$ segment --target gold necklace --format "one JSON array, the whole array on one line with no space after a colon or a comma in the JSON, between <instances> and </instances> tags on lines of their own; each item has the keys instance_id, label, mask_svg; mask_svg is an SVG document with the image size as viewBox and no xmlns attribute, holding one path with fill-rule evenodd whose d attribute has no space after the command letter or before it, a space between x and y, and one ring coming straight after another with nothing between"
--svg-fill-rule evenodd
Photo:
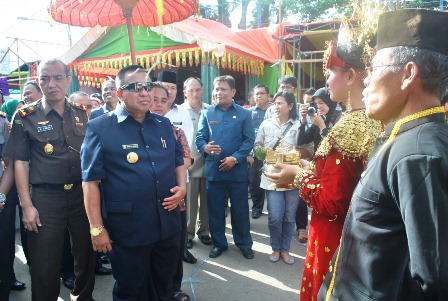
<instances>
[{"instance_id":1,"label":"gold necklace","mask_svg":"<svg viewBox=\"0 0 448 301\"><path fill-rule=\"evenodd\" d=\"M397 136L401 126L404 124L417 119L431 115L439 113L444 113L445 111L443 106L437 106L439 107L435 107L418 112L405 117L397 121L393 128L391 133L388 139L384 145L381 148L375 157L376 157L381 153L385 146L389 144Z\"/></svg>"},{"instance_id":2,"label":"gold necklace","mask_svg":"<svg viewBox=\"0 0 448 301\"><path fill-rule=\"evenodd\" d=\"M378 156L386 145L389 143L397 136L401 126L406 123L420 118L439 113L445 113L444 107L440 106L439 107L435 107L418 112L405 117L397 121L393 128L391 134L386 142L382 147L376 156ZM330 274L332 271L332 276L330 282L325 299L325 301L329 300L334 287L336 274L336 270L338 265L340 254L342 246L342 238L343 234L342 233L339 246L333 269L330 265ZM347 217L350 211L350 207L347 213Z\"/></svg>"}]
</instances>

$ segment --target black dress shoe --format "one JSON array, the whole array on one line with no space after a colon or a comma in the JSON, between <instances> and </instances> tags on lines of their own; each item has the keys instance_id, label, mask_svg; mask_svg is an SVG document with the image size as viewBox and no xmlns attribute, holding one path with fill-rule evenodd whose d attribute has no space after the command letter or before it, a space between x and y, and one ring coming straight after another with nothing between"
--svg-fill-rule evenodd
<instances>
[{"instance_id":1,"label":"black dress shoe","mask_svg":"<svg viewBox=\"0 0 448 301\"><path fill-rule=\"evenodd\" d=\"M100 257L101 263L104 264L110 264L110 261L107 255L105 254L101 254Z\"/></svg>"},{"instance_id":2,"label":"black dress shoe","mask_svg":"<svg viewBox=\"0 0 448 301\"><path fill-rule=\"evenodd\" d=\"M17 279L15 280L11 283L11 288L9 289L13 290L18 291L26 289L26 284L20 281L18 281Z\"/></svg>"},{"instance_id":3,"label":"black dress shoe","mask_svg":"<svg viewBox=\"0 0 448 301\"><path fill-rule=\"evenodd\" d=\"M260 211L252 211L252 218L254 219L258 219L262 214L262 212Z\"/></svg>"},{"instance_id":4,"label":"black dress shoe","mask_svg":"<svg viewBox=\"0 0 448 301\"><path fill-rule=\"evenodd\" d=\"M209 256L211 258L215 258L219 257L222 253L223 251L227 250L227 247L216 247L216 246L210 251Z\"/></svg>"},{"instance_id":5,"label":"black dress shoe","mask_svg":"<svg viewBox=\"0 0 448 301\"><path fill-rule=\"evenodd\" d=\"M190 264L193 264L197 262L197 259L187 250L185 250L183 254L183 261Z\"/></svg>"},{"instance_id":6,"label":"black dress shoe","mask_svg":"<svg viewBox=\"0 0 448 301\"><path fill-rule=\"evenodd\" d=\"M112 269L107 268L103 267L99 267L101 268L95 269L95 274L98 275L111 275L112 273Z\"/></svg>"},{"instance_id":7,"label":"black dress shoe","mask_svg":"<svg viewBox=\"0 0 448 301\"><path fill-rule=\"evenodd\" d=\"M243 256L247 259L252 259L254 258L254 254L252 249L250 248L240 248L241 251Z\"/></svg>"},{"instance_id":8,"label":"black dress shoe","mask_svg":"<svg viewBox=\"0 0 448 301\"><path fill-rule=\"evenodd\" d=\"M68 277L70 278L62 279L63 284L67 289L72 290L74 289L75 279L76 278Z\"/></svg>"},{"instance_id":9,"label":"black dress shoe","mask_svg":"<svg viewBox=\"0 0 448 301\"><path fill-rule=\"evenodd\" d=\"M193 243L192 239L188 239L187 242L186 247L188 248L186 249L191 249L193 247Z\"/></svg>"},{"instance_id":10,"label":"black dress shoe","mask_svg":"<svg viewBox=\"0 0 448 301\"><path fill-rule=\"evenodd\" d=\"M211 245L212 243L211 237L208 235L201 235L203 236L199 236L200 241L205 245Z\"/></svg>"}]
</instances>

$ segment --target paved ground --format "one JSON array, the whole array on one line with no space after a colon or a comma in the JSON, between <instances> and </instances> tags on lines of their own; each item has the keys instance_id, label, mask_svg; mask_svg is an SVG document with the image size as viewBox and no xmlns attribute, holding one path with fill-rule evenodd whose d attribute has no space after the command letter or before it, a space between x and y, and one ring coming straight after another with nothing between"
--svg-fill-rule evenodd
<instances>
[{"instance_id":1,"label":"paved ground","mask_svg":"<svg viewBox=\"0 0 448 301\"><path fill-rule=\"evenodd\" d=\"M292 265L288 265L281 260L276 263L271 263L267 256L272 252L269 243L269 238L267 214L266 210L258 220L251 219L251 231L254 242L253 249L255 253L255 258L251 260L245 259L237 247L233 245L218 258L212 259L207 256L212 247L201 244L199 240L195 238L193 248L189 250L198 258L198 262L194 264L184 264L184 278L182 289L191 296L191 300L200 301L208 301L212 300L221 301L276 301L299 300L300 281L306 249L305 245L298 242L295 234L291 242L291 253L297 261ZM10 301L18 301L31 300L30 293L30 279L21 246L17 244L17 250L15 264L16 277L27 284L27 290L11 293ZM114 280L112 276L96 276L94 298L98 301L107 301L112 300L111 293ZM69 291L61 284L60 300L70 301ZM233 242L231 233L230 214L227 220L227 235L229 243ZM19 231L15 241L20 243Z\"/></svg>"}]
</instances>

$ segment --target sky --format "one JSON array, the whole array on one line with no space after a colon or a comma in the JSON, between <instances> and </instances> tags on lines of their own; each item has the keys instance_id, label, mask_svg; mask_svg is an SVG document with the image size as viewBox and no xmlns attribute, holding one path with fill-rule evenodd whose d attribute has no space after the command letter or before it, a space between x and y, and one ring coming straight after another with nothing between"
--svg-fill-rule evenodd
<instances>
[{"instance_id":1,"label":"sky","mask_svg":"<svg viewBox=\"0 0 448 301\"><path fill-rule=\"evenodd\" d=\"M69 26L58 23L52 20L47 10L51 0L0 0L0 49L1 53L10 48L9 56L10 64L10 70L17 69L19 63L39 60L45 58L57 57L66 52L69 48ZM80 39L88 30L88 28L72 27L70 28L73 44ZM22 17L36 20L21 20L17 17Z\"/></svg>"},{"instance_id":2,"label":"sky","mask_svg":"<svg viewBox=\"0 0 448 301\"><path fill-rule=\"evenodd\" d=\"M55 22L48 13L48 8L52 0L0 0L0 60L4 54L9 48L9 71L16 69L25 62L30 62L46 58L59 57L70 49L69 42L69 31L70 31L73 45L82 38L89 28L83 28L71 26ZM232 22L235 28L241 15L240 9L236 9L232 14ZM209 4L217 4L217 0L200 0L200 3ZM4 69L8 66L4 64L0 65L0 72L7 73ZM28 18L28 20L22 20L17 18Z\"/></svg>"}]
</instances>

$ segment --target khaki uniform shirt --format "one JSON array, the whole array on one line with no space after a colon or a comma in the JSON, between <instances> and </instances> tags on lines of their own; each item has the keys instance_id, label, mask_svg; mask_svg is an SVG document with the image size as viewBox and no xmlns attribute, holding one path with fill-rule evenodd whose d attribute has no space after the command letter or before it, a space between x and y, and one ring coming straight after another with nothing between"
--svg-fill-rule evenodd
<instances>
[{"instance_id":1,"label":"khaki uniform shirt","mask_svg":"<svg viewBox=\"0 0 448 301\"><path fill-rule=\"evenodd\" d=\"M80 150L85 134L85 128L88 118L86 113L82 106L65 101L65 109L62 117L43 99L32 104L21 108L15 116L12 125L12 129L10 137L6 147L5 155L13 160L29 161L30 165L29 180L30 184L64 184L80 182L81 178Z\"/></svg>"}]
</instances>

